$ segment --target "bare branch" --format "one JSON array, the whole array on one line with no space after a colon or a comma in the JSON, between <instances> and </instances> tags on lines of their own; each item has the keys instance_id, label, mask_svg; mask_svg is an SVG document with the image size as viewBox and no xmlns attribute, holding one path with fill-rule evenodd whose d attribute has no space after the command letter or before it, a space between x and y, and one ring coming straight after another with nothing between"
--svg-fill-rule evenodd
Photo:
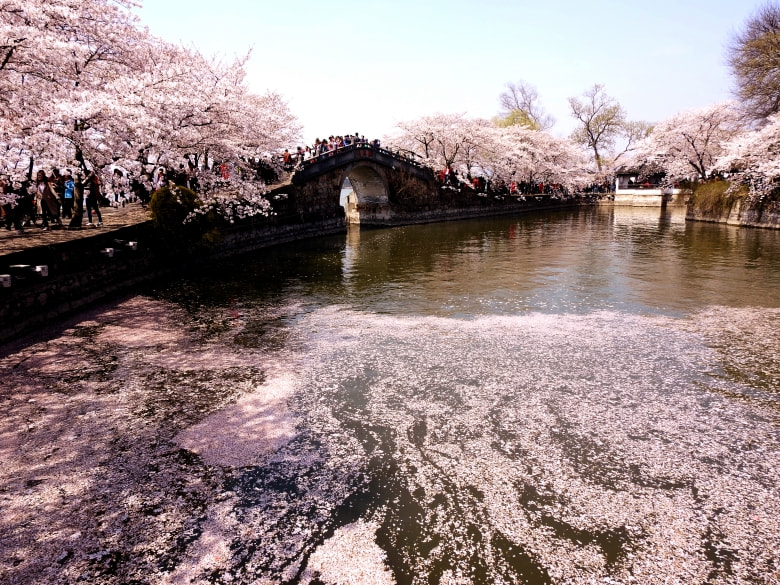
<instances>
[{"instance_id":1,"label":"bare branch","mask_svg":"<svg viewBox=\"0 0 780 585\"><path fill-rule=\"evenodd\" d=\"M742 101L744 109L750 118L761 121L780 111L780 5L769 3L760 8L757 12L746 24L744 30L735 36L728 50L728 59L736 84L735 94Z\"/></svg>"},{"instance_id":2,"label":"bare branch","mask_svg":"<svg viewBox=\"0 0 780 585\"><path fill-rule=\"evenodd\" d=\"M535 86L521 80L517 84L507 83L507 90L500 95L499 99L502 109L502 117L510 122L506 125L519 123L530 127L536 130L549 130L555 123L555 119L544 110L539 103L539 96Z\"/></svg>"}]
</instances>

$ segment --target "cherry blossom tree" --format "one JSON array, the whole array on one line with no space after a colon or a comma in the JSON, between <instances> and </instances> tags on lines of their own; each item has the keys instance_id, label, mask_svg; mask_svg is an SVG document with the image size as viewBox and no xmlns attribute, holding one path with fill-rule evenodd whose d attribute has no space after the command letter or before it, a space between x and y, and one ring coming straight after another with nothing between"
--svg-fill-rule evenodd
<instances>
[{"instance_id":1,"label":"cherry blossom tree","mask_svg":"<svg viewBox=\"0 0 780 585\"><path fill-rule=\"evenodd\" d=\"M741 129L740 114L734 102L726 102L680 113L656 125L650 134L637 148L636 158L639 163L656 163L666 172L666 181L676 181L691 178L706 180L716 167L717 159L723 154L725 146Z\"/></svg>"},{"instance_id":2,"label":"cherry blossom tree","mask_svg":"<svg viewBox=\"0 0 780 585\"><path fill-rule=\"evenodd\" d=\"M716 168L722 172L731 174L736 183L746 184L750 188L751 194L760 196L774 189L780 177L780 114L775 114L767 119L765 124L760 129L748 129L735 135L731 141L724 145L722 156L717 160Z\"/></svg>"},{"instance_id":3,"label":"cherry blossom tree","mask_svg":"<svg viewBox=\"0 0 780 585\"><path fill-rule=\"evenodd\" d=\"M154 64L131 81L132 91L125 90L121 93L130 101L127 108L133 108L148 116L150 124L134 128L141 131L124 139L133 146L130 153L137 158L126 163L137 163L147 170L152 163L171 168L185 160L197 169L197 178L205 208L213 208L232 218L267 212L268 207L262 196L265 187L257 180L251 166L259 159L267 160L284 145L296 140L301 128L280 96L270 93L260 96L249 92L244 82L246 57L227 65L205 58L196 52L171 46L150 49L149 62ZM231 170L227 178L208 169L208 162L218 162Z\"/></svg>"},{"instance_id":4,"label":"cherry blossom tree","mask_svg":"<svg viewBox=\"0 0 780 585\"><path fill-rule=\"evenodd\" d=\"M383 140L391 146L413 152L426 164L435 170L450 166L464 175L481 175L492 180L496 184L508 184L512 181L534 183L555 183L571 188L583 183L584 158L578 148L569 140L555 138L546 132L538 131L519 125L501 127L482 119L469 119L462 115L439 115L398 124L402 134Z\"/></svg>"},{"instance_id":5,"label":"cherry blossom tree","mask_svg":"<svg viewBox=\"0 0 780 585\"><path fill-rule=\"evenodd\" d=\"M83 166L85 152L94 151L96 139L101 133L100 123L105 104L111 102L104 87L107 81L128 73L133 63L133 48L143 41L146 35L137 25L136 19L128 9L134 3L66 0L34 1L5 0L0 8L0 37L5 51L2 60L4 66L0 72L0 87L5 98L2 103L3 117L16 125L15 135L23 140L36 165L53 164L57 161L76 161Z\"/></svg>"},{"instance_id":6,"label":"cherry blossom tree","mask_svg":"<svg viewBox=\"0 0 780 585\"><path fill-rule=\"evenodd\" d=\"M236 172L216 180L206 172L201 183L215 207L249 214L253 205L260 214L268 211L262 195L264 188L248 170L258 158L270 156L298 137L300 128L284 101L276 94L254 95L245 84L245 65L248 55L226 64L148 35L130 9L138 4L129 0L0 0L0 170L20 181L31 176L34 168L74 166L107 174L116 166L135 173L150 172L157 166L174 169L188 161L203 169L209 161L227 162Z\"/></svg>"},{"instance_id":7,"label":"cherry blossom tree","mask_svg":"<svg viewBox=\"0 0 780 585\"><path fill-rule=\"evenodd\" d=\"M488 160L493 162L491 169L492 174L507 184L513 181L534 184L558 184L569 189L574 189L586 183L584 173L585 159L577 146L569 140L557 138L546 132L532 130L518 125L494 129L491 147L491 155Z\"/></svg>"},{"instance_id":8,"label":"cherry blossom tree","mask_svg":"<svg viewBox=\"0 0 780 585\"><path fill-rule=\"evenodd\" d=\"M439 114L431 116L426 116L413 121L399 123L400 135L386 139L385 142L395 147L415 153L421 159L423 163L435 169L447 168L457 164L462 160L463 154L469 150L469 145L475 141L474 128L468 119L462 114Z\"/></svg>"}]
</instances>

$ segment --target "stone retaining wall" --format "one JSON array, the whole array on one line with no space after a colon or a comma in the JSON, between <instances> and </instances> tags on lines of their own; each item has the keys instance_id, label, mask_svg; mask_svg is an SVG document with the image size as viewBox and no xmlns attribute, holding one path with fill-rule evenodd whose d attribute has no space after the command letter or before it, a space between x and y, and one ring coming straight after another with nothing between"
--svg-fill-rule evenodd
<instances>
[{"instance_id":1,"label":"stone retaining wall","mask_svg":"<svg viewBox=\"0 0 780 585\"><path fill-rule=\"evenodd\" d=\"M736 198L732 204L719 211L711 212L703 210L693 202L688 204L686 215L686 221L701 221L726 224L735 226L780 229L780 201L770 201L763 199L744 199Z\"/></svg>"},{"instance_id":2,"label":"stone retaining wall","mask_svg":"<svg viewBox=\"0 0 780 585\"><path fill-rule=\"evenodd\" d=\"M188 255L175 252L166 242L162 242L150 222L71 241L0 256L0 275L11 274L11 287L0 286L0 344L59 321L66 316L130 290L134 287L203 263L269 246L304 238L343 232L346 228L343 219L332 219L314 223L276 224L252 222L225 230L222 243L208 254ZM35 272L35 266L46 266L45 270Z\"/></svg>"},{"instance_id":3,"label":"stone retaining wall","mask_svg":"<svg viewBox=\"0 0 780 585\"><path fill-rule=\"evenodd\" d=\"M535 211L550 210L578 207L591 203L596 203L592 200L579 198L573 199L554 199L548 196L529 196L522 200L505 196L502 201L491 201L487 197L481 205L464 205L460 202L454 201L447 205L441 206L432 206L414 211L408 211L401 209L397 206L362 206L366 216L361 218L360 225L383 227L387 226L406 225L485 217Z\"/></svg>"}]
</instances>

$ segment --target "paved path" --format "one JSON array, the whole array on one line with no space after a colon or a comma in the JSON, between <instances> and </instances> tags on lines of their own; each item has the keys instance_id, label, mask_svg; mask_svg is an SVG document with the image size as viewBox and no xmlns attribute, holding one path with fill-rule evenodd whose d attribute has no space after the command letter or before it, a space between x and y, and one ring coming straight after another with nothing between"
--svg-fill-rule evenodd
<instances>
[{"instance_id":1,"label":"paved path","mask_svg":"<svg viewBox=\"0 0 780 585\"><path fill-rule=\"evenodd\" d=\"M44 231L39 227L27 227L21 235L14 230L6 230L4 226L0 230L0 256L13 253L40 246L44 246L92 236L98 233L121 228L140 223L150 219L149 212L138 203L129 203L125 207L115 208L111 207L101 208L103 227L98 228L86 227L79 230L55 229ZM85 213L84 224L87 222Z\"/></svg>"}]
</instances>

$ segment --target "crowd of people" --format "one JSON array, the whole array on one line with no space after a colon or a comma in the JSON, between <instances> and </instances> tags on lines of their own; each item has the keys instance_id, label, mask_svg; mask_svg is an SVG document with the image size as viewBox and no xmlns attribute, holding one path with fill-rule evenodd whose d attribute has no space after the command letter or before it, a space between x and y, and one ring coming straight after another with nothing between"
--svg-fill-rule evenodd
<instances>
[{"instance_id":1,"label":"crowd of people","mask_svg":"<svg viewBox=\"0 0 780 585\"><path fill-rule=\"evenodd\" d=\"M358 133L341 136L330 136L326 139L321 140L317 138L313 145L304 147L298 146L294 152L291 152L286 148L282 156L282 161L284 169L289 172L300 164L313 159L319 156L325 155L343 148L358 144L362 144L376 148L380 148L380 141L377 139L370 141Z\"/></svg>"},{"instance_id":2,"label":"crowd of people","mask_svg":"<svg viewBox=\"0 0 780 585\"><path fill-rule=\"evenodd\" d=\"M15 195L15 202L2 205L2 215L6 230L14 229L21 234L25 228L38 227L44 231L52 228L81 227L84 211L88 213L88 226L102 226L102 217L99 207L99 182L93 171L84 176L80 171L73 175L69 169L62 173L55 167L48 176L42 168L37 172L34 181L26 181L14 187L7 176L0 176L0 194ZM68 221L66 226L62 219Z\"/></svg>"},{"instance_id":3,"label":"crowd of people","mask_svg":"<svg viewBox=\"0 0 780 585\"><path fill-rule=\"evenodd\" d=\"M0 219L6 229L24 233L25 229L39 228L44 231L51 229L80 229L84 227L103 227L101 207L109 205L122 206L131 201L144 200L143 194L149 192L136 180L134 186L121 169L114 169L111 181L110 198L106 195L102 180L94 171L72 173L70 169L61 172L58 168L52 168L48 175L44 169L38 170L34 179L13 184L7 175L0 175Z\"/></svg>"},{"instance_id":4,"label":"crowd of people","mask_svg":"<svg viewBox=\"0 0 780 585\"><path fill-rule=\"evenodd\" d=\"M152 192L166 186L170 183L188 188L196 193L199 189L196 166L189 160L186 167L183 163L178 165L178 169L167 169L163 167L158 168L153 177L143 174L141 180L142 186L151 187ZM226 165L223 163L214 165L212 171L226 179L229 178L229 171ZM133 187L136 192L139 188Z\"/></svg>"},{"instance_id":5,"label":"crowd of people","mask_svg":"<svg viewBox=\"0 0 780 585\"><path fill-rule=\"evenodd\" d=\"M101 207L123 207L129 203L139 202L144 206L148 205L154 191L172 184L185 187L196 192L201 192L198 170L190 160L175 168L159 167L153 172L144 172L137 176L130 175L118 167L114 169L105 181L95 171L82 172L52 168L48 173L42 168L28 180L12 182L7 175L0 174L0 223L8 230L15 230L21 234L27 229L81 229L85 227L103 227ZM274 180L277 176L264 165L247 163L246 169L222 162L215 162L207 169L213 177L207 180L219 184L228 184L231 175L247 175L266 182Z\"/></svg>"},{"instance_id":6,"label":"crowd of people","mask_svg":"<svg viewBox=\"0 0 780 585\"><path fill-rule=\"evenodd\" d=\"M465 187L478 193L497 195L508 195L517 197L549 194L560 195L568 195L568 189L561 184L526 181L514 181L507 182L500 179L489 179L480 175L474 176L456 171L450 166L437 172L435 176L438 182L443 186L458 190Z\"/></svg>"}]
</instances>

